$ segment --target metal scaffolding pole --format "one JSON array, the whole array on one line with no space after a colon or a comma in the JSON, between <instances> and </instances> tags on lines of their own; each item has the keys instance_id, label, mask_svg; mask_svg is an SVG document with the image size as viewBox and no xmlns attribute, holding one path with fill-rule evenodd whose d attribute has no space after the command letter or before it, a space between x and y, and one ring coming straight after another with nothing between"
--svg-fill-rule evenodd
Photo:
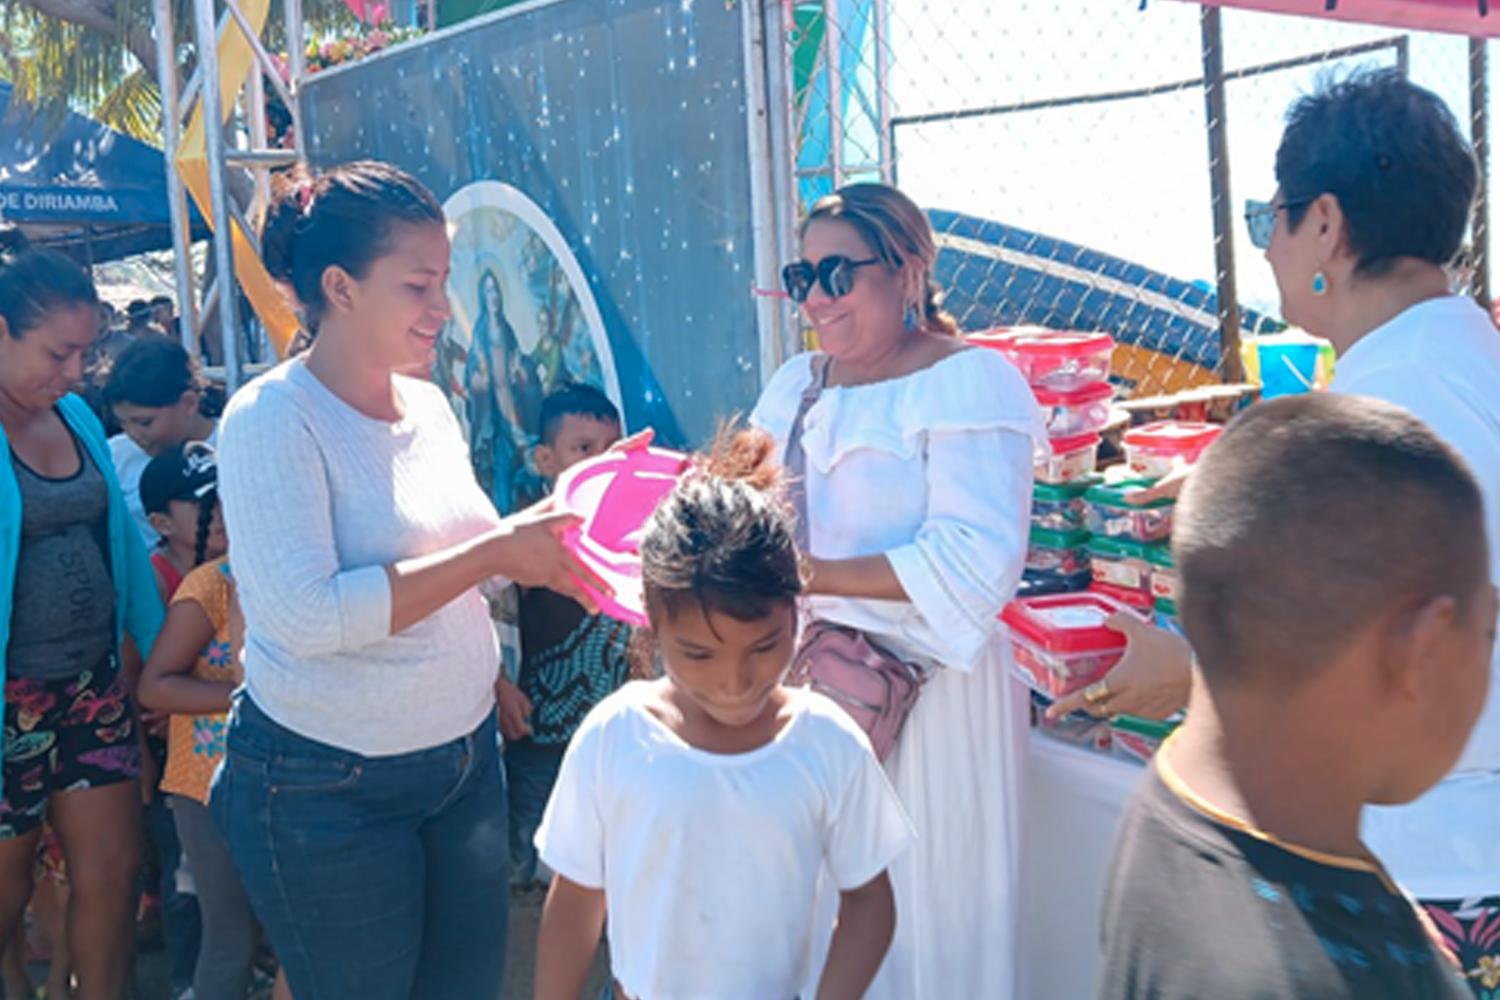
<instances>
[{"instance_id":1,"label":"metal scaffolding pole","mask_svg":"<svg viewBox=\"0 0 1500 1000\"><path fill-rule=\"evenodd\" d=\"M155 37L158 66L158 82L161 98L163 139L167 164L166 177L170 211L179 331L184 346L192 356L197 354L200 312L197 308L192 270L190 216L181 177L172 160L180 144L181 128L181 110L179 106L178 68L171 0L153 0Z\"/></svg>"},{"instance_id":2,"label":"metal scaffolding pole","mask_svg":"<svg viewBox=\"0 0 1500 1000\"><path fill-rule=\"evenodd\" d=\"M243 382L246 343L234 267L235 219L252 247L258 250L256 233L244 223L261 219L270 194L270 172L300 160L303 147L298 93L305 70L301 2L286 0L283 4L288 79L282 80L274 57L267 51L238 0L194 0L193 38L197 64L185 94L179 94L171 6L171 0L153 0L163 100L163 135L172 205L176 275L185 346L196 353L199 335L222 344L225 385L231 392ZM189 209L178 164L187 123L195 108L201 111L204 129L208 204L205 214L213 216L210 259L216 278L207 288L195 289L189 240ZM219 30L241 34L252 55L250 69L236 93L222 93ZM265 124L268 80L275 95L286 105L293 121L293 149L270 148ZM249 172L254 194L246 211L231 195L231 171ZM237 113L225 115L226 106ZM207 330L212 315L214 330Z\"/></svg>"},{"instance_id":3,"label":"metal scaffolding pole","mask_svg":"<svg viewBox=\"0 0 1500 1000\"><path fill-rule=\"evenodd\" d=\"M1233 240L1233 222L1228 152L1228 136L1224 73L1221 10L1217 7L1204 5L1201 13L1203 75L1209 145L1209 160L1215 239L1218 317L1220 325L1220 371L1225 382L1240 382L1244 380L1243 364L1240 355L1240 324Z\"/></svg>"},{"instance_id":4,"label":"metal scaffolding pole","mask_svg":"<svg viewBox=\"0 0 1500 1000\"><path fill-rule=\"evenodd\" d=\"M206 138L206 152L211 194L210 205L213 218L212 254L215 268L214 283L218 289L216 317L220 342L223 346L226 387L233 392L241 383L241 340L236 316L238 300L234 287L234 271L232 245L232 225L225 174L226 131L222 112L223 102L220 77L216 67L205 62L202 87L201 106ZM206 61L210 52L217 54L217 35L213 0L194 0L195 30L198 51Z\"/></svg>"}]
</instances>

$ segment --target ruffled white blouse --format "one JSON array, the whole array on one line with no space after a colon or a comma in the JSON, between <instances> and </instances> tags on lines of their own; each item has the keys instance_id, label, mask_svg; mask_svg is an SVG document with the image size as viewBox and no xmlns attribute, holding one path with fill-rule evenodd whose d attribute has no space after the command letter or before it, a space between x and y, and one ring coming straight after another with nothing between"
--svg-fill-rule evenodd
<instances>
[{"instance_id":1,"label":"ruffled white blouse","mask_svg":"<svg viewBox=\"0 0 1500 1000\"><path fill-rule=\"evenodd\" d=\"M1038 408L1021 375L998 353L981 349L963 350L909 376L866 385L825 388L805 419L806 485L811 555L839 559L885 553L911 602L817 596L810 601L813 616L852 625L884 637L901 650L964 671L973 669L997 630L996 618L1018 583L1027 544L1032 459L1046 439ZM811 353L789 359L770 380L750 421L773 435L782 449L811 376Z\"/></svg>"}]
</instances>

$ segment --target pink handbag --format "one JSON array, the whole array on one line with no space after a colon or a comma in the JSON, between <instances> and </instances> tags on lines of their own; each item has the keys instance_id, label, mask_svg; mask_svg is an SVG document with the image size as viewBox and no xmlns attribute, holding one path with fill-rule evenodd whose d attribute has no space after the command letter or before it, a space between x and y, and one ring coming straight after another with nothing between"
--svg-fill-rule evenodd
<instances>
[{"instance_id":1,"label":"pink handbag","mask_svg":"<svg viewBox=\"0 0 1500 1000\"><path fill-rule=\"evenodd\" d=\"M790 686L807 686L837 702L867 734L878 759L883 762L889 756L928 675L923 667L903 660L873 641L859 629L827 621L815 621L807 627L785 683ZM791 475L789 494L797 519L794 527L798 545L803 552L809 552L805 486L805 454L801 445L804 419L825 386L829 357L821 354L812 361L812 376L788 434L785 464Z\"/></svg>"},{"instance_id":2,"label":"pink handbag","mask_svg":"<svg viewBox=\"0 0 1500 1000\"><path fill-rule=\"evenodd\" d=\"M906 662L871 641L867 635L858 629L826 621L816 621L808 626L785 683L791 686L806 686L836 701L867 734L877 757L883 763L895 747L899 735L927 677L927 671L917 664Z\"/></svg>"}]
</instances>

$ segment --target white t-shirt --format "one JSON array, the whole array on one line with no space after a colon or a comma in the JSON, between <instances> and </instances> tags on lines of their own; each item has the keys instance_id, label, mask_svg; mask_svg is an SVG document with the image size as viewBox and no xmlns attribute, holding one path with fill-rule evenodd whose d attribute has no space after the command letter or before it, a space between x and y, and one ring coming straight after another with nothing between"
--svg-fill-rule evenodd
<instances>
[{"instance_id":1,"label":"white t-shirt","mask_svg":"<svg viewBox=\"0 0 1500 1000\"><path fill-rule=\"evenodd\" d=\"M1483 493L1492 579L1500 580L1500 332L1485 311L1468 297L1450 296L1419 303L1358 341L1338 360L1332 391L1381 399L1409 409L1465 458ZM1365 809L1364 836L1401 884L1420 899L1435 900L1500 895L1500 650L1496 648L1489 699L1454 772L1421 798L1407 806Z\"/></svg>"},{"instance_id":2,"label":"white t-shirt","mask_svg":"<svg viewBox=\"0 0 1500 1000\"><path fill-rule=\"evenodd\" d=\"M109 438L112 461L128 508L141 533L148 551L153 550L160 541L160 536L152 526L144 510L139 490L140 479L151 458L142 448L123 432ZM215 420L214 429L205 443L217 449L218 424Z\"/></svg>"},{"instance_id":3,"label":"white t-shirt","mask_svg":"<svg viewBox=\"0 0 1500 1000\"><path fill-rule=\"evenodd\" d=\"M792 1000L806 985L817 885L824 872L841 891L860 887L881 874L914 838L910 825L862 731L830 699L802 690L791 691L794 714L773 742L745 754L719 755L692 748L645 708L655 682L633 682L603 701L586 717L567 753L535 842L546 865L577 884L606 892L613 975L634 1000Z\"/></svg>"}]
</instances>

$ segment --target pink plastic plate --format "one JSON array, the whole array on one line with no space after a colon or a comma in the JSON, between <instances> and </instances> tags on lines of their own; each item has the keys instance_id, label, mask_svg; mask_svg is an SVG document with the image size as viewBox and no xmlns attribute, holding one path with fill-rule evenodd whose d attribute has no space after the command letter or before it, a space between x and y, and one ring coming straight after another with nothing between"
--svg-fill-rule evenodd
<instances>
[{"instance_id":1,"label":"pink plastic plate","mask_svg":"<svg viewBox=\"0 0 1500 1000\"><path fill-rule=\"evenodd\" d=\"M562 508L583 517L582 523L564 534L562 541L571 552L614 590L612 597L583 584L604 614L640 627L647 623L642 584L639 546L643 529L659 502L673 489L689 463L687 455L664 449L650 448L605 454L573 466L561 476L554 492Z\"/></svg>"}]
</instances>

